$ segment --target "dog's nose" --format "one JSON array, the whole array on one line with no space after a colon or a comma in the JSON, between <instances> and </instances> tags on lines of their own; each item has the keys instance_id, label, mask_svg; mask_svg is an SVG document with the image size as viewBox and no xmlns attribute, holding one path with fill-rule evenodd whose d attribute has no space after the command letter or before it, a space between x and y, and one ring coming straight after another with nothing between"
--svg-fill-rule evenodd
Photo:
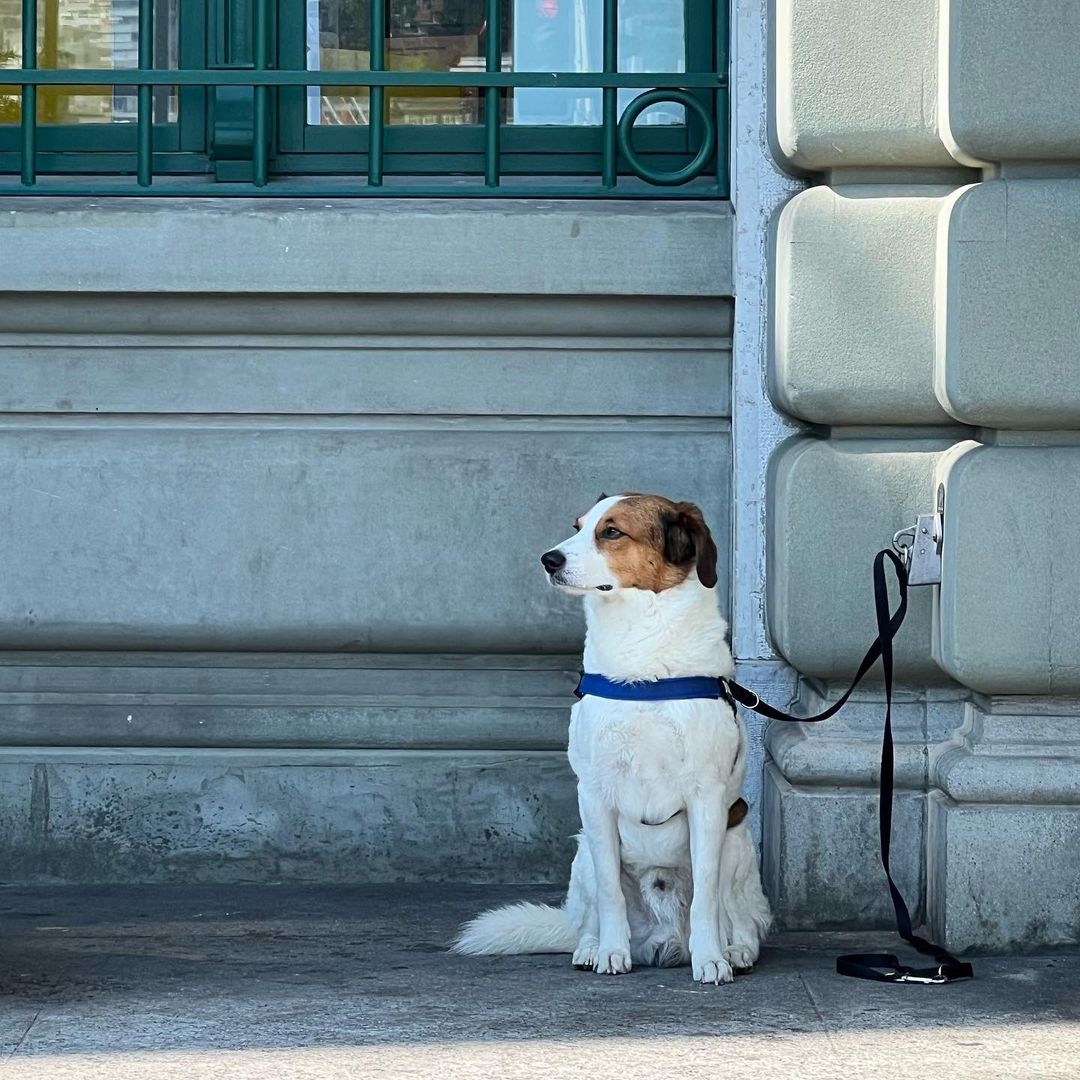
<instances>
[{"instance_id":1,"label":"dog's nose","mask_svg":"<svg viewBox=\"0 0 1080 1080\"><path fill-rule=\"evenodd\" d=\"M561 568L566 565L566 556L556 548L545 553L541 557L541 562L548 573L552 574Z\"/></svg>"}]
</instances>

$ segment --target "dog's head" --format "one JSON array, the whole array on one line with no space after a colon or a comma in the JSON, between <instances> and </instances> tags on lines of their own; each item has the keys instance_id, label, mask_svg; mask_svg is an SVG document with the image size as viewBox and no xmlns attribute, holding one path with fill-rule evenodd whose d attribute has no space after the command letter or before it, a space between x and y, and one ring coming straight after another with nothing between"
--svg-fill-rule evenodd
<instances>
[{"instance_id":1,"label":"dog's head","mask_svg":"<svg viewBox=\"0 0 1080 1080\"><path fill-rule=\"evenodd\" d=\"M658 593L683 583L693 571L702 585L711 589L716 583L717 549L699 507L689 502L673 502L661 496L630 493L614 497L601 496L600 500L574 523L575 534L540 557L552 585L582 595L596 590L605 593L626 589L646 590Z\"/></svg>"}]
</instances>

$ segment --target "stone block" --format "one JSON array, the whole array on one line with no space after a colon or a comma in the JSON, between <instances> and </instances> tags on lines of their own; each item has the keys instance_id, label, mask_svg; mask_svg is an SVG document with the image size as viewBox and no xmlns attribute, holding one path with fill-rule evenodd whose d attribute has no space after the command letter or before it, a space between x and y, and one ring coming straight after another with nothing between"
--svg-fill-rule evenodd
<instances>
[{"instance_id":1,"label":"stone block","mask_svg":"<svg viewBox=\"0 0 1080 1080\"><path fill-rule=\"evenodd\" d=\"M768 524L768 617L772 639L785 658L802 674L837 680L850 678L876 633L872 585L872 563L875 552L890 545L895 531L915 523L916 516L933 508L935 465L951 443L944 439L799 438L780 446L771 464ZM913 589L906 622L895 642L896 677L903 682L936 684L946 679L931 656L932 589Z\"/></svg>"},{"instance_id":2,"label":"stone block","mask_svg":"<svg viewBox=\"0 0 1080 1080\"><path fill-rule=\"evenodd\" d=\"M780 155L792 166L810 171L857 166L938 166L955 164L938 135L938 0L776 0L774 71L775 138Z\"/></svg>"},{"instance_id":3,"label":"stone block","mask_svg":"<svg viewBox=\"0 0 1080 1080\"><path fill-rule=\"evenodd\" d=\"M1080 890L1077 886L1076 866L1080 863L1080 805L1041 806L955 803L938 791L930 796L929 813L931 841L928 890L931 929L955 952L1009 952L1080 943Z\"/></svg>"},{"instance_id":4,"label":"stone block","mask_svg":"<svg viewBox=\"0 0 1080 1080\"><path fill-rule=\"evenodd\" d=\"M1080 180L1013 180L988 182L968 187L946 202L937 305L941 316L935 363L936 396L951 415L965 424L1005 429L1080 428L1080 367L1075 360L1080 347L1080 325L1076 317L1077 297L1080 293Z\"/></svg>"},{"instance_id":5,"label":"stone block","mask_svg":"<svg viewBox=\"0 0 1080 1080\"><path fill-rule=\"evenodd\" d=\"M778 407L806 421L823 424L943 424L951 420L934 395L935 322L933 305L937 223L946 188L862 186L806 189L783 207L774 231L775 247L770 390Z\"/></svg>"},{"instance_id":6,"label":"stone block","mask_svg":"<svg viewBox=\"0 0 1080 1080\"><path fill-rule=\"evenodd\" d=\"M768 764L764 779L763 882L775 910L779 927L791 930L881 928L893 925L893 909L879 855L877 789L819 786L793 787L774 764ZM910 791L896 793L892 858L893 875L916 921L921 918L923 889L924 794Z\"/></svg>"},{"instance_id":7,"label":"stone block","mask_svg":"<svg viewBox=\"0 0 1080 1080\"><path fill-rule=\"evenodd\" d=\"M580 671L580 651L573 656L275 653L57 653L21 651L0 654L0 741L6 746L352 749L480 749L565 750L570 707Z\"/></svg>"},{"instance_id":8,"label":"stone block","mask_svg":"<svg viewBox=\"0 0 1080 1080\"><path fill-rule=\"evenodd\" d=\"M1068 0L1050 0L1019 4L1003 0L952 0L944 6L948 25L948 86L944 88L948 103L946 138L959 157L989 162L1076 160L1080 143L1080 114L1070 105L1080 99L1080 67L1076 62L1076 48L1080 35L1080 8Z\"/></svg>"},{"instance_id":9,"label":"stone block","mask_svg":"<svg viewBox=\"0 0 1080 1080\"><path fill-rule=\"evenodd\" d=\"M1080 863L1080 751L1075 734L1080 727L1080 702L1076 698L1011 696L984 698L967 704L963 725L930 755L930 778L933 786L928 809L928 910L931 929L956 951L1009 952L1080 943L1080 891L1075 870Z\"/></svg>"},{"instance_id":10,"label":"stone block","mask_svg":"<svg viewBox=\"0 0 1080 1080\"><path fill-rule=\"evenodd\" d=\"M959 682L982 693L1021 694L1072 694L1080 691L1080 594L1075 586L1080 568L1080 446L984 445L964 442L940 462L939 479L945 486L942 582L934 629L935 654L943 669Z\"/></svg>"},{"instance_id":11,"label":"stone block","mask_svg":"<svg viewBox=\"0 0 1080 1080\"><path fill-rule=\"evenodd\" d=\"M404 417L268 419L11 420L0 426L0 466L8 480L0 506L0 560L6 575L0 599L0 648L512 652L577 653L582 641L580 606L546 585L538 554L566 536L573 518L603 490L652 490L699 501L722 543L729 522L730 447L726 422L677 420L458 418ZM720 560L719 602L726 605L728 558Z\"/></svg>"}]
</instances>

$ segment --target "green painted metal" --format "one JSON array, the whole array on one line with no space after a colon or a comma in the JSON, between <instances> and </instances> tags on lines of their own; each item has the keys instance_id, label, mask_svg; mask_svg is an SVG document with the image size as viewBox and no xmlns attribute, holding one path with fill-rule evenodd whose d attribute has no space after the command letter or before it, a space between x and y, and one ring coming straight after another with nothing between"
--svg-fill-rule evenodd
<instances>
[{"instance_id":1,"label":"green painted metal","mask_svg":"<svg viewBox=\"0 0 1080 1080\"><path fill-rule=\"evenodd\" d=\"M24 185L33 185L36 180L36 120L37 104L36 85L24 81L22 86L21 109L21 180ZM23 76L37 67L37 0L22 0L22 60Z\"/></svg>"},{"instance_id":2,"label":"green painted metal","mask_svg":"<svg viewBox=\"0 0 1080 1080\"><path fill-rule=\"evenodd\" d=\"M303 0L180 0L180 70L154 69L152 0L139 0L139 68L119 71L37 68L35 50L24 48L24 67L19 74L24 104L18 145L0 128L0 174L20 171L21 193L117 195L135 193L169 195L320 194L348 197L379 194L472 197L485 193L523 197L725 197L728 190L728 12L711 0L686 0L687 72L618 72L618 0L604 0L602 72L514 72L502 70L501 0L486 0L485 71L386 71L387 0L371 0L371 70L306 71ZM138 124L36 125L37 86L138 86ZM601 89L603 123L592 128L504 126L501 115L504 93L519 88ZM386 124L386 91L395 88L480 89L484 105L480 124L425 127ZM305 92L313 84L369 88L369 125L307 125ZM650 103L676 100L687 109L687 124L631 131L635 117ZM180 100L180 123L153 124L153 88L174 86ZM37 40L35 0L24 0L24 42ZM619 123L618 91L623 88L649 91L638 97ZM0 193L10 190L0 175ZM134 192L124 177L134 175Z\"/></svg>"},{"instance_id":3,"label":"green painted metal","mask_svg":"<svg viewBox=\"0 0 1080 1080\"><path fill-rule=\"evenodd\" d=\"M607 86L603 87L602 104L602 122L603 160L602 176L605 188L614 188L617 177L617 157L616 134L617 108L617 86ZM603 69L605 74L610 76L617 72L618 64L618 0L603 0Z\"/></svg>"},{"instance_id":4,"label":"green painted metal","mask_svg":"<svg viewBox=\"0 0 1080 1080\"><path fill-rule=\"evenodd\" d=\"M653 90L640 95L633 99L625 109L617 127L619 149L634 173L642 179L654 184L665 186L677 186L696 178L702 174L715 153L717 142L715 122L704 104L689 92L674 90ZM655 169L643 162L633 150L632 139L633 126L638 116L647 108L660 102L673 102L681 104L689 111L696 113L703 127L704 135L702 144L694 158L680 169L669 171Z\"/></svg>"},{"instance_id":5,"label":"green painted metal","mask_svg":"<svg viewBox=\"0 0 1080 1080\"><path fill-rule=\"evenodd\" d=\"M173 69L166 71L141 68L112 71L89 69L38 70L21 72L17 81L26 85L79 85L112 86L137 84L195 86L308 86L314 81L325 86L419 87L470 88L474 87L529 88L694 88L713 89L725 83L717 73L489 72L442 72L362 70L341 70L314 72L303 70L277 70L257 71L249 67L218 69ZM375 0L375 4L385 5L385 0Z\"/></svg>"},{"instance_id":6,"label":"green painted metal","mask_svg":"<svg viewBox=\"0 0 1080 1080\"><path fill-rule=\"evenodd\" d=\"M714 115L718 124L729 125L730 110L730 11L726 0L718 0L715 11L715 50L714 69L717 73L720 84L714 95ZM727 130L718 131L718 151L715 158L717 186L724 192L730 191L730 156L727 150Z\"/></svg>"},{"instance_id":7,"label":"green painted metal","mask_svg":"<svg viewBox=\"0 0 1080 1080\"><path fill-rule=\"evenodd\" d=\"M138 87L137 98L137 170L138 184L142 187L151 187L153 168L153 145L152 86L143 84ZM139 0L138 17L138 61L141 68L153 67L153 0Z\"/></svg>"},{"instance_id":8,"label":"green painted metal","mask_svg":"<svg viewBox=\"0 0 1080 1080\"><path fill-rule=\"evenodd\" d=\"M368 184L372 187L381 186L383 180L384 128L384 110L385 102L383 86L372 83L369 90L368 159ZM385 66L386 0L370 0L370 14L371 20L369 62L371 71L366 73L369 77L382 72Z\"/></svg>"},{"instance_id":9,"label":"green painted metal","mask_svg":"<svg viewBox=\"0 0 1080 1080\"><path fill-rule=\"evenodd\" d=\"M256 187L262 188L266 185L268 176L269 135L268 102L269 87L259 84L254 89L253 144L253 181ZM255 0L254 31L255 71L262 72L267 70L269 55L269 35L268 0Z\"/></svg>"},{"instance_id":10,"label":"green painted metal","mask_svg":"<svg viewBox=\"0 0 1080 1080\"><path fill-rule=\"evenodd\" d=\"M253 181L256 160L255 141L255 117L258 86L250 77L255 71L254 13L252 0L216 0L211 5L209 70L216 72L210 95L208 152L216 180L230 182ZM216 79L222 73L240 75L239 81Z\"/></svg>"},{"instance_id":11,"label":"green painted metal","mask_svg":"<svg viewBox=\"0 0 1080 1080\"><path fill-rule=\"evenodd\" d=\"M134 183L113 176L89 181L84 177L48 177L29 188L0 180L0 197L12 195L115 197L132 195L177 198L202 196L251 198L256 197L350 199L361 197L413 198L491 198L493 194L482 176L435 176L425 182L423 177L393 177L390 183L374 188L355 177L314 175L277 180L260 189L249 182L221 183L204 176L174 176L145 190ZM561 180L557 177L503 179L498 190L499 197L542 199L614 198L619 199L713 199L727 197L713 181L694 182L679 188L653 186L632 176L620 178L615 189L608 189L596 177Z\"/></svg>"},{"instance_id":12,"label":"green painted metal","mask_svg":"<svg viewBox=\"0 0 1080 1080\"><path fill-rule=\"evenodd\" d=\"M485 185L490 188L498 188L500 181L500 166L501 92L498 87L487 87L484 92L485 156ZM500 72L502 63L500 0L486 0L486 11L485 67L487 72Z\"/></svg>"}]
</instances>

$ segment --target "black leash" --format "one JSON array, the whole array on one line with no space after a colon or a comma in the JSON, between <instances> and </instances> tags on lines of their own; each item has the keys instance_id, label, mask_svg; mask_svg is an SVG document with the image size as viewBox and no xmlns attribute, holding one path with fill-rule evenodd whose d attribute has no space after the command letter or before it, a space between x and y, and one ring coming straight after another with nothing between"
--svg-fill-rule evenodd
<instances>
[{"instance_id":1,"label":"black leash","mask_svg":"<svg viewBox=\"0 0 1080 1080\"><path fill-rule=\"evenodd\" d=\"M835 965L838 974L876 981L895 983L941 984L975 977L971 964L959 960L945 949L913 933L910 911L891 874L890 861L894 783L894 747L891 724L891 711L893 684L893 641L903 622L907 611L908 575L904 563L892 550L884 549L876 555L873 567L875 609L878 635L866 653L848 690L829 708L815 716L803 717L787 714L761 701L756 693L730 680L720 679L722 686L733 701L771 720L801 723L817 723L832 717L844 706L860 682L879 659L882 663L886 702L881 760L879 798L880 854L895 912L898 934L918 952L934 959L937 966L926 968L903 966L895 955L887 953L863 953L839 956ZM885 566L886 558L892 563L899 587L899 602L895 612L890 612Z\"/></svg>"}]
</instances>

